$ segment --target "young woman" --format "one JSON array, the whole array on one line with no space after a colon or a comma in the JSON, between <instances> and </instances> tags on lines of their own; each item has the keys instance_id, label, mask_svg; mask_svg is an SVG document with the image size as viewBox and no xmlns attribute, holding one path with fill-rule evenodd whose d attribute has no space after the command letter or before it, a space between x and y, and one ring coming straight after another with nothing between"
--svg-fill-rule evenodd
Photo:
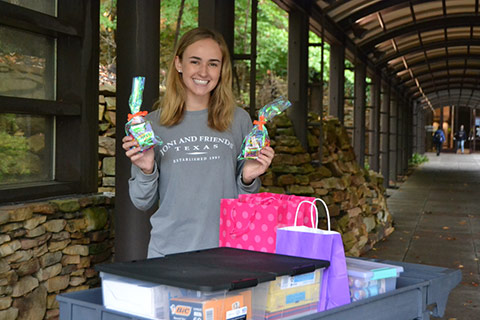
<instances>
[{"instance_id":1,"label":"young woman","mask_svg":"<svg viewBox=\"0 0 480 320\"><path fill-rule=\"evenodd\" d=\"M231 85L232 71L228 49L221 35L208 29L197 28L188 32L181 38L169 67L165 97L154 106L156 110L147 116L156 135L163 141L163 145L141 153L138 144L131 136L124 137L122 146L133 163L129 187L130 196L134 205L141 210L146 210L158 203L159 207L150 220L152 228L148 252L149 258L180 252L216 247L218 243L220 198L237 198L239 193L256 193L260 186L259 176L265 172L270 165L274 156L274 150L269 147L263 148L257 160L237 161L243 140L252 128L251 118L245 110L235 106Z\"/></svg>"}]
</instances>

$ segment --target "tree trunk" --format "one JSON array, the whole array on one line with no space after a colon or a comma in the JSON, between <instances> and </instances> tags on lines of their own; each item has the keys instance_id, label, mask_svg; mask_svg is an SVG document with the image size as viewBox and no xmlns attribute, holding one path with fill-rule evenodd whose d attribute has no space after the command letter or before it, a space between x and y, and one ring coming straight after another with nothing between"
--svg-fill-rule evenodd
<instances>
[{"instance_id":1,"label":"tree trunk","mask_svg":"<svg viewBox=\"0 0 480 320\"><path fill-rule=\"evenodd\" d=\"M178 18L177 19L176 29L175 33L174 48L176 48L176 46L178 39L180 31L182 17L185 3L185 0L181 0L181 1Z\"/></svg>"}]
</instances>

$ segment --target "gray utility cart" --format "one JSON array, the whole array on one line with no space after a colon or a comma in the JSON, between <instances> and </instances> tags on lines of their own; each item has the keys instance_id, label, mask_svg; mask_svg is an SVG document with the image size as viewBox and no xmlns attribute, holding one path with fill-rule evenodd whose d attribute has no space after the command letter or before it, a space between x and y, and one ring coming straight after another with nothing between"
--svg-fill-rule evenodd
<instances>
[{"instance_id":1,"label":"gray utility cart","mask_svg":"<svg viewBox=\"0 0 480 320\"><path fill-rule=\"evenodd\" d=\"M457 270L425 265L399 262L386 260L369 259L367 260L401 266L405 269L397 279L396 289L392 291L358 301L329 310L304 316L296 319L307 320L321 319L326 320L354 319L362 320L366 319L373 320L389 320L430 319L430 316L443 317L449 294L461 281L461 271ZM107 309L103 306L101 288L87 290L57 295L60 306L60 320L141 320L146 319Z\"/></svg>"}]
</instances>

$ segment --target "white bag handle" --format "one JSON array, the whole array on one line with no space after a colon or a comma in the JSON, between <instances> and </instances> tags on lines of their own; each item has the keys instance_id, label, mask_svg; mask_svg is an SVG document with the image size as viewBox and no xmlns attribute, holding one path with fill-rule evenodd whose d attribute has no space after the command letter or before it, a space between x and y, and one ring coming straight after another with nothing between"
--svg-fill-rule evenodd
<instances>
[{"instance_id":1,"label":"white bag handle","mask_svg":"<svg viewBox=\"0 0 480 320\"><path fill-rule=\"evenodd\" d=\"M298 213L300 208L303 203L309 203L311 206L311 214L312 228L318 229L318 220L319 222L318 214L318 210L315 204L316 201L320 201L323 205L325 209L327 218L328 231L331 231L330 218L329 212L328 208L326 204L323 200L319 198L316 198L312 201L304 200L299 203L296 210L294 226L297 226L297 221ZM313 212L315 209L315 217L316 219L314 220Z\"/></svg>"}]
</instances>

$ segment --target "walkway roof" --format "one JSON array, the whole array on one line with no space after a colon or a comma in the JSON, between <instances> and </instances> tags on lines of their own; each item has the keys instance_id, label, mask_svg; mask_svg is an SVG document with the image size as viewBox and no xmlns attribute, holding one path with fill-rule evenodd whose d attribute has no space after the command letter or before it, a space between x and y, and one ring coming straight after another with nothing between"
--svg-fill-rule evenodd
<instances>
[{"instance_id":1,"label":"walkway roof","mask_svg":"<svg viewBox=\"0 0 480 320\"><path fill-rule=\"evenodd\" d=\"M319 26L324 25L327 41L338 41L345 44L349 58L364 60L371 70L380 70L386 79L395 79L394 84L403 87L406 97L418 101L421 106L436 108L449 105L473 107L480 105L480 91L477 90L480 77L480 31L479 0L324 0L310 1L276 0L278 4L286 9L291 6L300 6L310 13L312 30L322 30Z\"/></svg>"}]
</instances>

